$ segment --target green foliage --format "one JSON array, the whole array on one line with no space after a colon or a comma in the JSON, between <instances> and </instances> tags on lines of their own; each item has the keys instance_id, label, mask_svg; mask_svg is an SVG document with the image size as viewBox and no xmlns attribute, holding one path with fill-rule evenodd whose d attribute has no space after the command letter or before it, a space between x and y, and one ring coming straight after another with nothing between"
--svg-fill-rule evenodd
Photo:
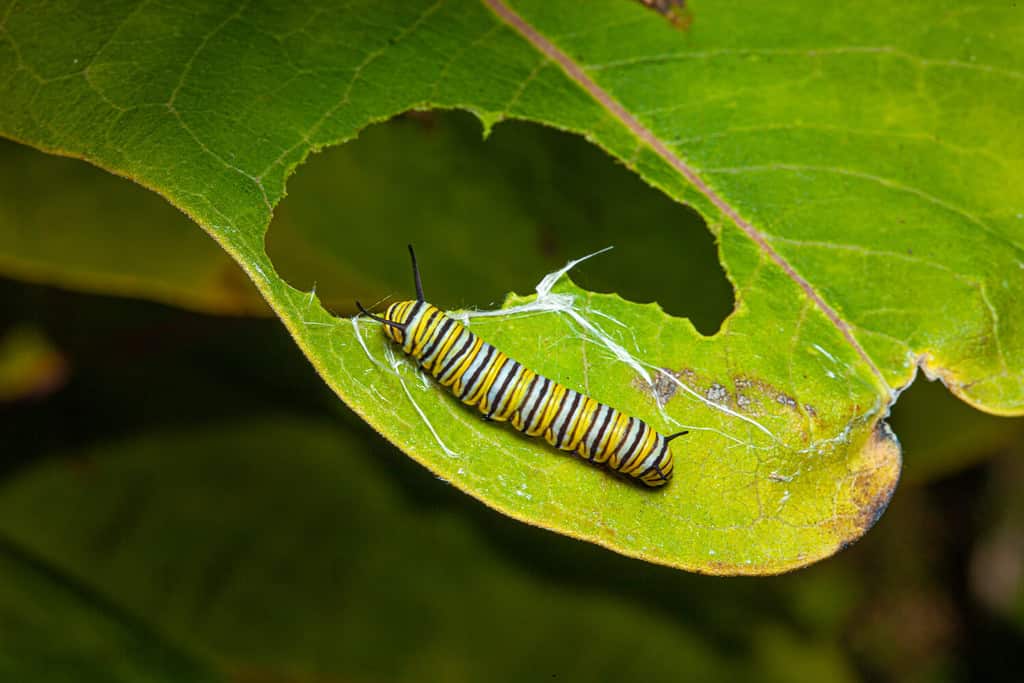
<instances>
[{"instance_id":1,"label":"green foliage","mask_svg":"<svg viewBox=\"0 0 1024 683\"><path fill-rule=\"evenodd\" d=\"M257 313L267 310L256 291L228 256L207 238L185 216L152 193L77 161L46 156L23 146L0 140L0 271L26 281L53 283L80 290L144 297L189 308L219 313Z\"/></svg>"},{"instance_id":2,"label":"green foliage","mask_svg":"<svg viewBox=\"0 0 1024 683\"><path fill-rule=\"evenodd\" d=\"M883 510L899 476L899 450L882 422L898 390L922 367L970 403L994 413L1019 414L1024 406L1024 310L1020 306L1023 222L1020 56L1009 48L1021 30L1021 15L1008 7L891 3L822 8L802 2L694 5L682 30L633 2L555 4L534 2L372 3L340 10L310 2L279 9L198 4L189 12L145 5L8 7L0 39L0 82L10 96L0 115L0 132L43 149L82 157L152 188L190 215L238 261L330 387L374 427L435 473L508 515L656 562L711 573L772 573L807 564L859 538ZM527 364L665 429L682 422L695 431L677 447L677 482L660 494L637 490L469 415L434 387L422 386L409 364L383 368L384 344L372 326L336 321L310 296L280 278L264 249L264 233L291 171L313 150L352 139L368 125L410 109L470 109L488 126L508 117L530 120L586 136L666 195L699 210L718 242L720 261L736 289L737 309L712 338L650 306L561 284L577 312L644 363L650 384L566 315L480 319L472 327ZM643 241L640 227L621 233L624 240ZM495 234L487 247L500 255L503 235ZM616 268L610 254L595 268ZM371 230L355 221L346 233Z\"/></svg>"},{"instance_id":3,"label":"green foliage","mask_svg":"<svg viewBox=\"0 0 1024 683\"><path fill-rule=\"evenodd\" d=\"M3 587L0 591L0 631L4 635L0 647L0 676L5 680L30 680L39 681L153 683L187 680L199 683L220 680L208 664L166 642L144 622L124 614L104 596L66 576L54 571L52 565L41 561L4 540L0 545L0 575Z\"/></svg>"},{"instance_id":4,"label":"green foliage","mask_svg":"<svg viewBox=\"0 0 1024 683\"><path fill-rule=\"evenodd\" d=\"M545 671L567 680L678 680L680 659L686 660L686 680L745 679L789 667L773 665L770 652L735 662L698 631L623 599L584 588L575 594L508 565L479 532L459 518L431 512L404 500L385 470L350 433L311 420L265 417L258 428L244 422L212 429L160 433L60 456L0 489L0 533L30 548L50 566L65 568L100 595L114 596L119 613L148 615L155 633L227 664L257 672L282 672L291 677L344 675L355 680L421 680L427 670L446 680L523 680ZM760 627L780 651L803 654L800 646L768 620ZM815 656L807 668L820 667L832 678L845 670L835 657ZM583 628L589 645L567 656L565 638ZM623 633L644 633L624 652ZM0 564L0 576L25 569Z\"/></svg>"}]
</instances>

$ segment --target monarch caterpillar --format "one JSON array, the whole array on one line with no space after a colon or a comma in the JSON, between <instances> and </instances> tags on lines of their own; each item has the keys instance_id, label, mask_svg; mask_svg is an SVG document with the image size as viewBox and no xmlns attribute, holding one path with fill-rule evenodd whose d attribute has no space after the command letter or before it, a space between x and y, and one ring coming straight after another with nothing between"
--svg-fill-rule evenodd
<instances>
[{"instance_id":1,"label":"monarch caterpillar","mask_svg":"<svg viewBox=\"0 0 1024 683\"><path fill-rule=\"evenodd\" d=\"M359 311L383 324L385 335L464 403L477 408L489 420L510 421L514 428L530 436L543 436L549 444L637 480L649 487L659 487L668 483L673 474L673 459L668 443L687 431L665 437L640 419L624 415L615 409L529 370L468 330L460 323L425 301L415 253L409 245L417 299L391 304L382 317L372 314L356 301Z\"/></svg>"}]
</instances>

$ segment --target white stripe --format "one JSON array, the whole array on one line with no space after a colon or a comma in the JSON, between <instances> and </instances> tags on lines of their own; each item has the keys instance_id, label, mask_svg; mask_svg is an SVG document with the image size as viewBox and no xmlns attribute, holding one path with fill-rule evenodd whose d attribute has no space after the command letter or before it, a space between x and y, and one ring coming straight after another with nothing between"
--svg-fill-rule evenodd
<instances>
[{"instance_id":1,"label":"white stripe","mask_svg":"<svg viewBox=\"0 0 1024 683\"><path fill-rule=\"evenodd\" d=\"M414 304L420 307L414 318L409 320L406 324L406 333L403 346L403 351L407 354L411 354L414 339L417 326L422 318L430 309L429 305Z\"/></svg>"},{"instance_id":2,"label":"white stripe","mask_svg":"<svg viewBox=\"0 0 1024 683\"><path fill-rule=\"evenodd\" d=\"M467 337L473 337L472 333L463 328L449 350L445 357L440 363L443 368L449 361L454 360L454 354L458 353L467 342ZM446 382L450 380L461 363L461 360L452 365L443 375L438 378L440 382ZM464 361L465 354L472 350L473 344L472 340L468 345L461 357Z\"/></svg>"},{"instance_id":3,"label":"white stripe","mask_svg":"<svg viewBox=\"0 0 1024 683\"><path fill-rule=\"evenodd\" d=\"M524 424L522 431L529 432L539 418L540 409L534 410L534 406L542 397L541 390L547 387L551 388L548 380L542 376L537 375L533 386L520 407L519 412L521 419L525 419L532 411L531 424Z\"/></svg>"},{"instance_id":4,"label":"white stripe","mask_svg":"<svg viewBox=\"0 0 1024 683\"><path fill-rule=\"evenodd\" d=\"M637 471L638 473L642 473L660 459L663 455L667 444L661 434L657 434L654 446Z\"/></svg>"},{"instance_id":5,"label":"white stripe","mask_svg":"<svg viewBox=\"0 0 1024 683\"><path fill-rule=\"evenodd\" d=\"M642 440L637 432L646 426L640 419L633 419L633 426L628 432L616 452L617 466L622 465L627 455L626 450L631 444L637 448L642 444ZM637 439L634 445L634 437Z\"/></svg>"},{"instance_id":6,"label":"white stripe","mask_svg":"<svg viewBox=\"0 0 1024 683\"><path fill-rule=\"evenodd\" d=\"M620 418L614 414L616 410L609 408L613 413L600 440L594 445L595 450L599 451L603 448L607 448L608 444L610 444L617 424Z\"/></svg>"},{"instance_id":7,"label":"white stripe","mask_svg":"<svg viewBox=\"0 0 1024 683\"><path fill-rule=\"evenodd\" d=\"M501 413L507 410L516 389L523 380L523 378L526 373L526 368L518 362L513 361L516 366L516 373L510 381L506 392L499 405L495 407L494 412Z\"/></svg>"},{"instance_id":8,"label":"white stripe","mask_svg":"<svg viewBox=\"0 0 1024 683\"><path fill-rule=\"evenodd\" d=\"M471 396L479 387L485 378L487 369L488 369L496 354L496 349L488 343L482 344L478 353L463 375L464 378L472 378L477 369L481 368L477 376L473 381L473 386L464 386L463 390L464 398ZM487 363L487 367L482 367L485 362Z\"/></svg>"},{"instance_id":9,"label":"white stripe","mask_svg":"<svg viewBox=\"0 0 1024 683\"><path fill-rule=\"evenodd\" d=\"M586 443L588 455L593 455L597 444L595 442L601 424L604 420L604 416L613 409L600 403L598 408L594 413L590 428L588 430L588 438Z\"/></svg>"},{"instance_id":10,"label":"white stripe","mask_svg":"<svg viewBox=\"0 0 1024 683\"><path fill-rule=\"evenodd\" d=\"M637 429L642 428L642 422L638 419L634 418L631 427L628 429L626 434L615 453L617 457L622 455L626 448L632 441Z\"/></svg>"},{"instance_id":11,"label":"white stripe","mask_svg":"<svg viewBox=\"0 0 1024 683\"><path fill-rule=\"evenodd\" d=\"M431 363L440 351L443 346L442 340L439 339L435 345L429 356L424 356L420 362L425 365ZM431 339L424 344L424 348L428 347L433 342L433 338L437 336L449 318L443 317L436 327L431 335ZM449 335L454 335L458 326L458 323L453 323L448 332Z\"/></svg>"},{"instance_id":12,"label":"white stripe","mask_svg":"<svg viewBox=\"0 0 1024 683\"><path fill-rule=\"evenodd\" d=\"M568 418L572 406L575 399L579 394L573 390L567 390L562 400L562 404L558 413L549 428L557 442L558 436L563 424Z\"/></svg>"},{"instance_id":13,"label":"white stripe","mask_svg":"<svg viewBox=\"0 0 1024 683\"><path fill-rule=\"evenodd\" d=\"M498 394L505 383L506 378L509 378L506 389L514 389L514 380L509 377L512 372L518 372L521 367L515 361L508 359L501 370L496 377L494 382L487 396L487 406L492 414L498 412L495 404L498 399ZM507 394L512 394L509 390Z\"/></svg>"}]
</instances>

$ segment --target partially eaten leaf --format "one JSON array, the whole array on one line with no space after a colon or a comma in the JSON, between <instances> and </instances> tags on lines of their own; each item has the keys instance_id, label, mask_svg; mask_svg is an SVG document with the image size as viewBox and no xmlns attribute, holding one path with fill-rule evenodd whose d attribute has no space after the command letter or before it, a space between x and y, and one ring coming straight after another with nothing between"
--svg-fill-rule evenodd
<instances>
[{"instance_id":1,"label":"partially eaten leaf","mask_svg":"<svg viewBox=\"0 0 1024 683\"><path fill-rule=\"evenodd\" d=\"M656 562L709 573L773 573L808 564L855 540L878 518L899 478L899 448L882 421L899 391L922 366L971 404L1000 415L1024 413L1024 207L1021 56L1012 47L1024 20L1014 8L982 4L944 9L922 2L822 6L809 2L687 4L692 25L682 32L637 3L472 2L281 6L206 6L187 14L138 2L86 11L65 4L9 8L0 36L1 132L39 148L85 158L156 190L189 214L240 263L328 384L374 427L440 476L508 515ZM335 320L308 294L280 279L264 250L263 235L290 173L312 150L346 141L370 124L410 109L460 108L474 112L489 127L507 117L535 121L585 136L669 196L700 211L718 240L722 265L736 288L737 308L715 336L703 338L688 322L614 296L589 294L565 282L555 291L572 299L561 313L476 319L473 329L534 368L661 427L680 422L694 431L678 449L677 481L663 493L636 490L467 413L403 362L388 363L383 339L368 325ZM608 339L637 363L609 351ZM500 235L488 257L501 258Z\"/></svg>"}]
</instances>

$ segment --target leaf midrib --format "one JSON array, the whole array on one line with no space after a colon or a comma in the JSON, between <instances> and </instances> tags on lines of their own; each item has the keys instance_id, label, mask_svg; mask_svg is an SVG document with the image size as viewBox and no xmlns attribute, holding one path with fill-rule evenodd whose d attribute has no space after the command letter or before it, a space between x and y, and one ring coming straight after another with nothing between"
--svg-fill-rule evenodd
<instances>
[{"instance_id":1,"label":"leaf midrib","mask_svg":"<svg viewBox=\"0 0 1024 683\"><path fill-rule=\"evenodd\" d=\"M608 92L589 77L582 66L563 51L502 0L482 0L502 22L518 33L531 46L564 71L566 75L597 102L602 108L681 175L752 241L760 251L778 266L788 278L795 282L838 330L871 370L884 394L892 394L884 375L857 340L850 327L816 289L790 263L771 247L764 235L748 221L704 180L690 164L673 151Z\"/></svg>"}]
</instances>

